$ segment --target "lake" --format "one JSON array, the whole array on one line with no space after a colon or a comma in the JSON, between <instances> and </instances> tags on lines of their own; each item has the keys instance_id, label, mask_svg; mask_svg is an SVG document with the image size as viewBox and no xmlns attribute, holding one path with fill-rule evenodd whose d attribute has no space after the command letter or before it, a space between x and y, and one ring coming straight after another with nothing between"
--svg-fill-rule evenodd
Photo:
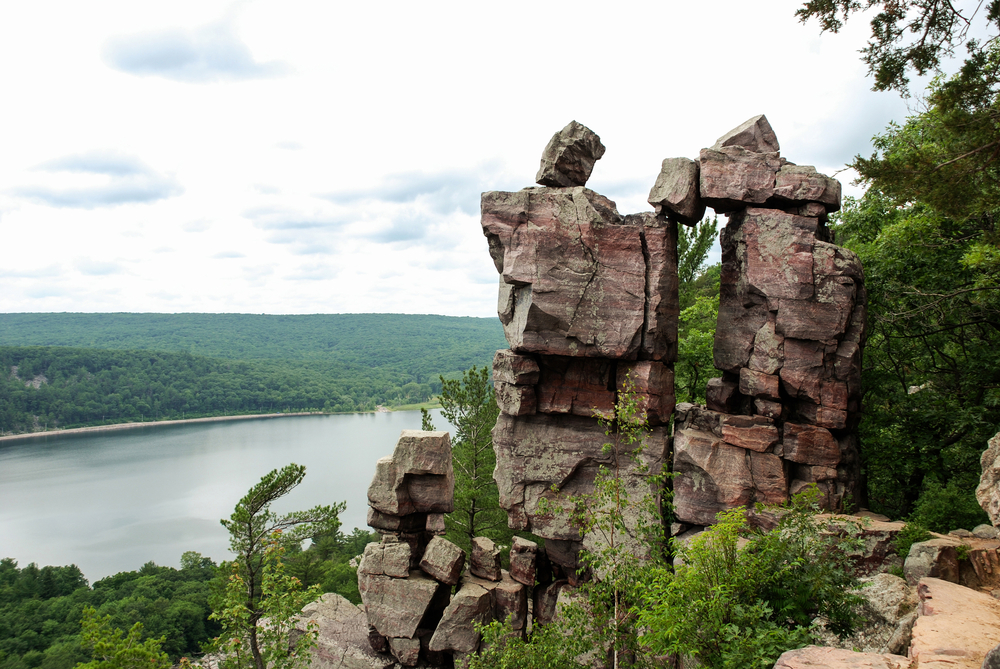
<instances>
[{"instance_id":1,"label":"lake","mask_svg":"<svg viewBox=\"0 0 1000 669\"><path fill-rule=\"evenodd\" d=\"M196 551L218 562L229 558L228 532L218 523L265 473L293 462L306 466L308 472L302 484L271 508L280 513L347 501L347 508L341 517L345 533L356 527L366 528L367 490L378 458L391 454L402 429L421 429L420 411L399 412L295 417L150 427L98 434L42 437L0 445L0 557L16 558L21 568L34 561L38 566L77 564L91 583L110 574L138 569L148 561L177 568L183 551ZM432 413L437 429L451 429L436 409Z\"/></svg>"}]
</instances>

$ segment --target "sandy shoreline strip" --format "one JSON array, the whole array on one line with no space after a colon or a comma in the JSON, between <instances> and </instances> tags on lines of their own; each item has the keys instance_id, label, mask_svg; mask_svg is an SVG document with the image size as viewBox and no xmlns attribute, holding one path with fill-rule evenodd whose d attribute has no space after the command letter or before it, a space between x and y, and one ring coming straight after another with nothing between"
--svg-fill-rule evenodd
<instances>
[{"instance_id":1,"label":"sandy shoreline strip","mask_svg":"<svg viewBox=\"0 0 1000 669\"><path fill-rule=\"evenodd\" d=\"M294 413L278 413L222 416L188 419L125 423L26 433L0 436L0 442L64 435L107 432L140 428L199 423L205 423L257 419L268 419L295 416L326 415L322 412L298 412Z\"/></svg>"}]
</instances>

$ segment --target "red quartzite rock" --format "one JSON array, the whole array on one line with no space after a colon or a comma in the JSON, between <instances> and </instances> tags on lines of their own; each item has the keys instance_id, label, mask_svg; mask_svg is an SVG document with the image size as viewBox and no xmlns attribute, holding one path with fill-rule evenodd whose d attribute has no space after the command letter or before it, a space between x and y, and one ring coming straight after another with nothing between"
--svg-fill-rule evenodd
<instances>
[{"instance_id":1,"label":"red quartzite rock","mask_svg":"<svg viewBox=\"0 0 1000 669\"><path fill-rule=\"evenodd\" d=\"M527 599L528 587L514 579L508 572L504 572L501 581L497 583L494 590L495 606L495 616L498 621L509 621L515 631L525 630L526 626L528 609Z\"/></svg>"},{"instance_id":2,"label":"red quartzite rock","mask_svg":"<svg viewBox=\"0 0 1000 669\"><path fill-rule=\"evenodd\" d=\"M834 212L839 210L841 205L841 185L839 181L818 173L813 166L802 166L786 164L777 173L774 195L775 199L799 203L810 202L823 204L828 212Z\"/></svg>"},{"instance_id":3,"label":"red quartzite rock","mask_svg":"<svg viewBox=\"0 0 1000 669\"><path fill-rule=\"evenodd\" d=\"M611 389L613 362L609 360L572 358L557 356L542 356L540 360L540 375L536 391L538 412L550 414L571 414L590 417L596 414L606 417L612 416L614 403L614 391Z\"/></svg>"},{"instance_id":4,"label":"red quartzite rock","mask_svg":"<svg viewBox=\"0 0 1000 669\"><path fill-rule=\"evenodd\" d=\"M729 381L716 377L708 380L706 392L706 404L708 409L715 411L726 413L730 413L735 412L740 396L738 391L739 385L737 381Z\"/></svg>"},{"instance_id":5,"label":"red quartzite rock","mask_svg":"<svg viewBox=\"0 0 1000 669\"><path fill-rule=\"evenodd\" d=\"M510 576L515 580L530 587L534 586L536 578L538 551L537 543L518 537L514 537L510 553Z\"/></svg>"},{"instance_id":6,"label":"red quartzite rock","mask_svg":"<svg viewBox=\"0 0 1000 669\"><path fill-rule=\"evenodd\" d=\"M740 229L745 247L745 275L748 288L756 291L772 300L780 298L795 299L805 299L813 296L813 249L818 222L814 219L791 215L781 211L772 209L749 208L732 216L729 225Z\"/></svg>"},{"instance_id":7,"label":"red quartzite rock","mask_svg":"<svg viewBox=\"0 0 1000 669\"><path fill-rule=\"evenodd\" d=\"M501 563L500 550L493 541L485 537L474 537L471 544L470 570L473 575L490 581L499 581L501 577Z\"/></svg>"},{"instance_id":8,"label":"red quartzite rock","mask_svg":"<svg viewBox=\"0 0 1000 669\"><path fill-rule=\"evenodd\" d=\"M640 361L635 363L619 363L618 368L616 387L619 394L623 391L626 379L630 380L637 398L639 416L646 420L649 426L654 426L667 422L672 414L675 406L674 383L674 373L672 369L660 362L652 361Z\"/></svg>"},{"instance_id":9,"label":"red quartzite rock","mask_svg":"<svg viewBox=\"0 0 1000 669\"><path fill-rule=\"evenodd\" d=\"M706 208L699 197L699 168L697 162L686 158L666 158L662 163L660 172L649 194L647 201L653 206L657 213L665 215L688 225L693 225L699 222L704 215Z\"/></svg>"},{"instance_id":10,"label":"red quartzite rock","mask_svg":"<svg viewBox=\"0 0 1000 669\"><path fill-rule=\"evenodd\" d=\"M518 354L508 349L501 349L496 352L493 362L493 377L495 381L516 385L536 385L539 380L539 367L537 361L531 356Z\"/></svg>"},{"instance_id":11,"label":"red quartzite rock","mask_svg":"<svg viewBox=\"0 0 1000 669\"><path fill-rule=\"evenodd\" d=\"M762 453L767 452L779 441L779 432L771 419L761 416L728 416L723 419L722 431L724 440L727 444Z\"/></svg>"},{"instance_id":12,"label":"red quartzite rock","mask_svg":"<svg viewBox=\"0 0 1000 669\"><path fill-rule=\"evenodd\" d=\"M778 376L765 374L745 367L740 370L739 390L741 394L756 397L760 397L771 400L780 400L780 380Z\"/></svg>"},{"instance_id":13,"label":"red quartzite rock","mask_svg":"<svg viewBox=\"0 0 1000 669\"><path fill-rule=\"evenodd\" d=\"M414 513L449 513L453 510L454 480L449 433L445 432L427 432L415 430L403 430L392 456L381 458L376 465L376 472L368 491L369 506L384 514L402 516Z\"/></svg>"},{"instance_id":14,"label":"red quartzite rock","mask_svg":"<svg viewBox=\"0 0 1000 669\"><path fill-rule=\"evenodd\" d=\"M737 146L703 149L700 153L700 193L702 201L719 213L736 211L750 204L763 204L773 196L777 172L782 164L777 152L757 153Z\"/></svg>"},{"instance_id":15,"label":"red quartzite rock","mask_svg":"<svg viewBox=\"0 0 1000 669\"><path fill-rule=\"evenodd\" d=\"M1000 602L989 595L935 578L922 578L916 590L920 600L919 615L913 628L909 655L921 669L980 669L987 653L1000 643Z\"/></svg>"},{"instance_id":16,"label":"red quartzite rock","mask_svg":"<svg viewBox=\"0 0 1000 669\"><path fill-rule=\"evenodd\" d=\"M429 543L420 562L420 568L433 578L448 585L456 585L459 581L465 562L465 551L451 542L439 536L435 536Z\"/></svg>"},{"instance_id":17,"label":"red quartzite rock","mask_svg":"<svg viewBox=\"0 0 1000 669\"><path fill-rule=\"evenodd\" d=\"M441 651L450 650L469 654L478 650L481 636L475 629L475 623L484 624L492 620L494 607L492 593L487 589L475 583L464 583L451 600L444 612L443 616L430 640L429 649L433 651Z\"/></svg>"},{"instance_id":18,"label":"red quartzite rock","mask_svg":"<svg viewBox=\"0 0 1000 669\"><path fill-rule=\"evenodd\" d=\"M994 526L1000 525L1000 431L987 441L988 448L981 455L981 478L976 490L976 497L981 507L985 510Z\"/></svg>"},{"instance_id":19,"label":"red quartzite rock","mask_svg":"<svg viewBox=\"0 0 1000 669\"><path fill-rule=\"evenodd\" d=\"M679 521L699 525L714 524L717 512L739 506L750 505L758 501L771 504L786 502L788 485L781 458L769 453L758 453L726 444L710 433L694 429L682 429L675 431L674 442L674 508Z\"/></svg>"},{"instance_id":20,"label":"red quartzite rock","mask_svg":"<svg viewBox=\"0 0 1000 669\"><path fill-rule=\"evenodd\" d=\"M411 667L418 665L421 644L419 639L395 638L390 638L388 641L392 653L399 661L401 665Z\"/></svg>"},{"instance_id":21,"label":"red quartzite rock","mask_svg":"<svg viewBox=\"0 0 1000 669\"><path fill-rule=\"evenodd\" d=\"M774 132L765 116L761 114L753 117L726 133L716 141L712 148L719 149L729 146L738 146L753 152L762 153L778 152L780 150L778 141Z\"/></svg>"},{"instance_id":22,"label":"red quartzite rock","mask_svg":"<svg viewBox=\"0 0 1000 669\"><path fill-rule=\"evenodd\" d=\"M899 655L855 652L851 650L816 646L808 646L795 650L787 651L779 657L773 669L910 669L914 666L911 660Z\"/></svg>"},{"instance_id":23,"label":"red quartzite rock","mask_svg":"<svg viewBox=\"0 0 1000 669\"><path fill-rule=\"evenodd\" d=\"M392 542L390 543L371 543L366 546L358 569L359 573L371 575L383 575L395 578L407 578L409 574L409 566L411 558L411 549L408 544L400 542Z\"/></svg>"},{"instance_id":24,"label":"red quartzite rock","mask_svg":"<svg viewBox=\"0 0 1000 669\"><path fill-rule=\"evenodd\" d=\"M646 257L646 294L645 321L639 358L660 361L667 363L675 362L677 357L679 305L677 261L677 223L663 217L646 213L626 216L627 223L641 226Z\"/></svg>"},{"instance_id":25,"label":"red quartzite rock","mask_svg":"<svg viewBox=\"0 0 1000 669\"><path fill-rule=\"evenodd\" d=\"M500 316L510 348L516 352L621 359L635 358L640 345L644 318L646 271L642 247L642 227L623 224L613 202L583 187L563 189L526 189L517 193L487 192L482 195L482 227L488 239L492 256L504 283L512 287L509 297L501 300Z\"/></svg>"},{"instance_id":26,"label":"red quartzite rock","mask_svg":"<svg viewBox=\"0 0 1000 669\"><path fill-rule=\"evenodd\" d=\"M513 416L530 415L537 412L538 403L535 386L517 385L496 381L494 382L496 403L501 412Z\"/></svg>"},{"instance_id":27,"label":"red quartzite rock","mask_svg":"<svg viewBox=\"0 0 1000 669\"><path fill-rule=\"evenodd\" d=\"M775 332L775 315L768 312L768 318L764 325L758 330L754 337L753 351L748 364L749 368L757 372L770 375L776 374L784 364L784 337Z\"/></svg>"},{"instance_id":28,"label":"red quartzite rock","mask_svg":"<svg viewBox=\"0 0 1000 669\"><path fill-rule=\"evenodd\" d=\"M574 120L561 130L553 135L543 152L540 167L536 177L536 182L544 186L563 187L584 186L589 178L596 162L604 155L605 148L600 139L593 131Z\"/></svg>"},{"instance_id":29,"label":"red quartzite rock","mask_svg":"<svg viewBox=\"0 0 1000 669\"><path fill-rule=\"evenodd\" d=\"M840 448L837 441L829 431L823 428L813 426L790 423L785 423L783 430L783 446L784 458L801 464L820 465L831 467L836 467L840 460Z\"/></svg>"},{"instance_id":30,"label":"red quartzite rock","mask_svg":"<svg viewBox=\"0 0 1000 669\"><path fill-rule=\"evenodd\" d=\"M510 527L527 530L544 538L577 542L581 540L578 529L569 520L568 513L559 514L551 510L543 513L539 510L539 502L545 498L551 506L565 505L572 496L591 491L599 466L611 464L611 455L604 452L602 447L608 439L599 423L593 419L569 415L539 414L515 418L501 414L492 433L497 462L495 477L499 488L500 504L507 512ZM667 446L666 428L662 426L651 429L646 438L642 458L649 471L660 472L665 461ZM633 476L644 482L647 476L638 472L632 463L622 471L627 484Z\"/></svg>"},{"instance_id":31,"label":"red quartzite rock","mask_svg":"<svg viewBox=\"0 0 1000 669\"><path fill-rule=\"evenodd\" d=\"M370 575L359 573L359 589L368 617L369 623L375 627L379 634L389 638L412 638L419 624L433 604L444 596L446 602L449 587L434 580L419 571L411 571L408 578L402 579Z\"/></svg>"}]
</instances>

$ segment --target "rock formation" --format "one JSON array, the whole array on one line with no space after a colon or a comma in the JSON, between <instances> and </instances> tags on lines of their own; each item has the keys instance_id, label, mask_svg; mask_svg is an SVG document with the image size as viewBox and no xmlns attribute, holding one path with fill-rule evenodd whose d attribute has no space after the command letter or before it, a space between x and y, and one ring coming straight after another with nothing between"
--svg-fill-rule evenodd
<instances>
[{"instance_id":1,"label":"rock formation","mask_svg":"<svg viewBox=\"0 0 1000 669\"><path fill-rule=\"evenodd\" d=\"M838 509L847 494L857 500L858 458L855 432L860 410L860 367L865 325L865 296L860 261L850 252L831 243L825 217L840 207L840 183L781 157L777 138L764 116L755 117L726 134L696 159L666 158L648 198L656 212L622 216L613 202L584 186L604 148L596 134L574 122L554 137L545 150L536 188L482 194L482 226L500 281L498 313L511 349L497 352L493 372L501 414L494 432L500 498L512 527L544 537L549 558L572 580L583 539L563 514L552 513L562 499L592 491L595 472L609 457L600 447L608 440L596 417L609 417L627 378L635 388L651 429L645 445L645 464L654 472L668 461L669 439L665 427L674 408L673 370L677 349L677 225L697 223L709 205L730 218L722 233L723 271L714 363L724 375L709 382L708 407L683 406L678 413L673 448L674 502L680 522L697 525L712 524L718 511L755 502L780 503L810 483L820 486L827 508ZM643 478L642 467L624 473L634 488Z\"/></svg>"}]
</instances>

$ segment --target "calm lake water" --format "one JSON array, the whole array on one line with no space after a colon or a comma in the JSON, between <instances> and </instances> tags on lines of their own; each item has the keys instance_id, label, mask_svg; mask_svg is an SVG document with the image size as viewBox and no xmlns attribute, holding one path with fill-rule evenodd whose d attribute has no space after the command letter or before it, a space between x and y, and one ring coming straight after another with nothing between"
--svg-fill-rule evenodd
<instances>
[{"instance_id":1,"label":"calm lake water","mask_svg":"<svg viewBox=\"0 0 1000 669\"><path fill-rule=\"evenodd\" d=\"M269 471L295 461L308 469L303 483L271 508L279 513L347 501L347 510L341 515L344 531L366 526L367 490L378 458L391 454L402 429L420 429L420 412L406 412L294 417L171 426L159 426L94 435L48 437L0 444L0 557L12 557L21 565L78 565L91 582L120 571L135 570L151 560L160 565L179 567L180 554L191 549L218 561L229 559L228 534L218 520L231 514L237 501ZM437 411L432 412L437 429L451 429Z\"/></svg>"}]
</instances>

